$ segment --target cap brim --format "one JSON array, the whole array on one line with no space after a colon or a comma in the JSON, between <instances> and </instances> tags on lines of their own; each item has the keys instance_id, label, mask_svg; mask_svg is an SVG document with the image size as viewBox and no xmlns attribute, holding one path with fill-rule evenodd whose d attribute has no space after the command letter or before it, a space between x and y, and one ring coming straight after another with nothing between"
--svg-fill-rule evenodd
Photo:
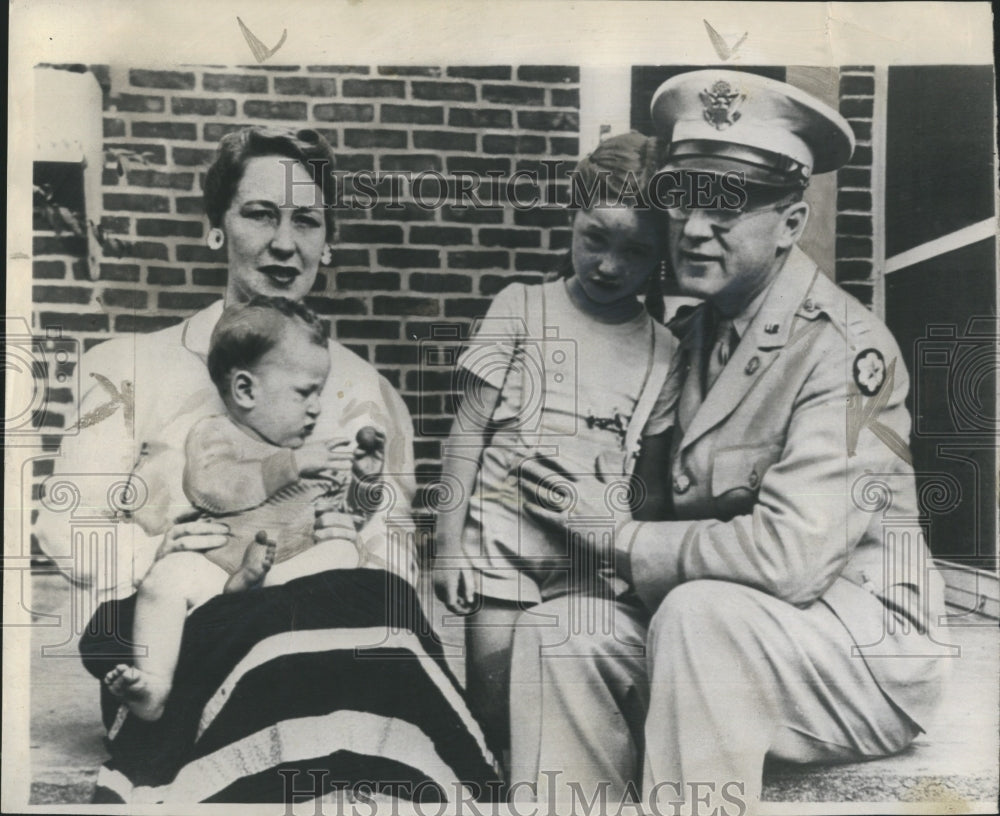
<instances>
[{"instance_id":1,"label":"cap brim","mask_svg":"<svg viewBox=\"0 0 1000 816\"><path fill-rule=\"evenodd\" d=\"M805 185L799 177L779 172L770 167L739 161L727 156L698 155L697 154L669 158L659 172L701 172L719 175L737 173L741 174L747 184L754 184L768 187L801 188Z\"/></svg>"}]
</instances>

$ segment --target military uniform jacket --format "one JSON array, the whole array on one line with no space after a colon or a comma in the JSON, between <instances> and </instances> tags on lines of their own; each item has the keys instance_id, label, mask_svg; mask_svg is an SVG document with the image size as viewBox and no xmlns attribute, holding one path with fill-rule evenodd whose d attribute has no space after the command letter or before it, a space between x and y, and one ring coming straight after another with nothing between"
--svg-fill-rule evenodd
<instances>
[{"instance_id":1,"label":"military uniform jacket","mask_svg":"<svg viewBox=\"0 0 1000 816\"><path fill-rule=\"evenodd\" d=\"M652 611L676 584L697 579L717 579L749 585L800 607L823 601L840 618L855 640L854 658L864 659L889 696L919 724L935 703L951 649L936 640L935 628L943 611L943 583L932 565L921 525L908 443L911 421L905 402L909 381L897 344L882 322L820 272L804 253L795 247L715 384L702 396L701 375L710 307L704 303L674 327L681 338L675 366L660 400L675 405L669 474L676 520L627 524L620 535L628 576L644 604Z\"/></svg>"}]
</instances>

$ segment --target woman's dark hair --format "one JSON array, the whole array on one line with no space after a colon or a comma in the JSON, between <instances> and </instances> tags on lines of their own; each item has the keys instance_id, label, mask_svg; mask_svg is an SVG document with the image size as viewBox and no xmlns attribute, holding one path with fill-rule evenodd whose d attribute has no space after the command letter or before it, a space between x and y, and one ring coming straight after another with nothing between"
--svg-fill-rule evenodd
<instances>
[{"instance_id":1,"label":"woman's dark hair","mask_svg":"<svg viewBox=\"0 0 1000 816\"><path fill-rule=\"evenodd\" d=\"M212 226L219 227L232 201L249 159L264 156L282 156L299 162L322 192L327 240L333 239L335 227L333 208L337 198L334 157L328 141L316 130L252 126L224 135L219 143L216 158L207 172L204 184L204 198L206 213Z\"/></svg>"},{"instance_id":2,"label":"woman's dark hair","mask_svg":"<svg viewBox=\"0 0 1000 816\"><path fill-rule=\"evenodd\" d=\"M234 370L251 368L258 363L265 354L276 346L292 322L298 325L306 332L311 342L325 348L329 337L325 324L309 309L301 303L281 297L256 296L246 303L225 308L212 333L207 362L210 377L225 400L228 394L230 377Z\"/></svg>"}]
</instances>

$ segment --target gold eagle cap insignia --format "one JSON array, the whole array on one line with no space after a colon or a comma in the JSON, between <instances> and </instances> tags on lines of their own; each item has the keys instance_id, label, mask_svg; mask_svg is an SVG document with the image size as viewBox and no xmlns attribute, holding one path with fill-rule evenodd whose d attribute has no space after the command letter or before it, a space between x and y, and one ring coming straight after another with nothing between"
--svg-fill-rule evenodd
<instances>
[{"instance_id":1,"label":"gold eagle cap insignia","mask_svg":"<svg viewBox=\"0 0 1000 816\"><path fill-rule=\"evenodd\" d=\"M735 89L725 80L718 80L711 87L700 92L699 96L704 107L704 117L706 121L718 130L722 130L736 123L742 117L738 109L747 96Z\"/></svg>"}]
</instances>

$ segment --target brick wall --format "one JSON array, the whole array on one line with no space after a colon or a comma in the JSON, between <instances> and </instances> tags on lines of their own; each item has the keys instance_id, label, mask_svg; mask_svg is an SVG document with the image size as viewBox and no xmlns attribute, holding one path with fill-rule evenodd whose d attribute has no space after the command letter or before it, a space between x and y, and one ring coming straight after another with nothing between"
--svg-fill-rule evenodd
<instances>
[{"instance_id":1,"label":"brick wall","mask_svg":"<svg viewBox=\"0 0 1000 816\"><path fill-rule=\"evenodd\" d=\"M207 249L200 184L219 137L248 123L308 125L322 132L334 147L340 170L469 172L502 174L538 169L541 161L562 160L567 172L578 154L579 69L573 66L475 66L314 66L259 68L198 67L172 71L90 66L103 89L103 143L109 163L103 171L101 228L114 237L119 252L104 250L94 282L88 273L85 241L65 232L57 234L36 218L34 244L34 330L39 334L59 329L87 347L119 333L152 331L175 323L221 296L225 277L224 254ZM450 422L451 398L446 377L426 378L419 393L418 343L438 324L450 325L458 338L466 335L471 318L483 314L491 297L510 280L538 280L558 262L570 240L565 214L551 210L517 211L512 207L423 209L405 200L401 208L338 212L338 238L332 268L322 268L309 304L331 322L337 338L375 364L402 394L414 416L419 476L424 483L439 470L440 443ZM74 397L52 381L44 423L56 431ZM36 478L48 474L52 463L37 463Z\"/></svg>"},{"instance_id":2,"label":"brick wall","mask_svg":"<svg viewBox=\"0 0 1000 816\"><path fill-rule=\"evenodd\" d=\"M845 66L841 71L839 105L840 112L850 123L856 139L856 147L850 163L838 172L837 214L836 221L836 279L839 284L870 308L874 299L872 191L872 141L875 87L873 66Z\"/></svg>"},{"instance_id":3,"label":"brick wall","mask_svg":"<svg viewBox=\"0 0 1000 816\"><path fill-rule=\"evenodd\" d=\"M224 254L207 250L201 192L202 177L221 135L249 123L310 125L332 142L341 171L492 172L504 176L555 160L568 172L579 149L579 68L564 66L493 66L396 66L205 67L166 71L124 67L90 66L103 89L104 146L109 162L103 173L102 228L117 241L118 251L104 250L96 281L90 280L84 241L65 232L57 234L36 218L34 244L34 330L39 334L58 329L87 347L119 333L152 331L175 323L221 296L225 275ZM448 203L430 211L403 200L401 208L338 212L338 235L333 266L322 269L309 304L331 321L336 337L377 366L405 398L414 417L419 477L424 484L438 472L441 441L449 426L452 406L448 375L420 376L420 343L442 324L457 338L465 337L472 318L484 312L492 296L510 280L537 280L554 267L569 244L566 216L555 210L519 210L509 206L463 210ZM847 66L841 69L839 106L858 138L854 157L837 177L836 278L842 286L870 306L873 299L872 166L873 67ZM48 447L56 445L75 395L50 372L43 424L52 431ZM49 474L52 462L35 462L37 479ZM114 158L122 151L141 156L141 161Z\"/></svg>"}]
</instances>

